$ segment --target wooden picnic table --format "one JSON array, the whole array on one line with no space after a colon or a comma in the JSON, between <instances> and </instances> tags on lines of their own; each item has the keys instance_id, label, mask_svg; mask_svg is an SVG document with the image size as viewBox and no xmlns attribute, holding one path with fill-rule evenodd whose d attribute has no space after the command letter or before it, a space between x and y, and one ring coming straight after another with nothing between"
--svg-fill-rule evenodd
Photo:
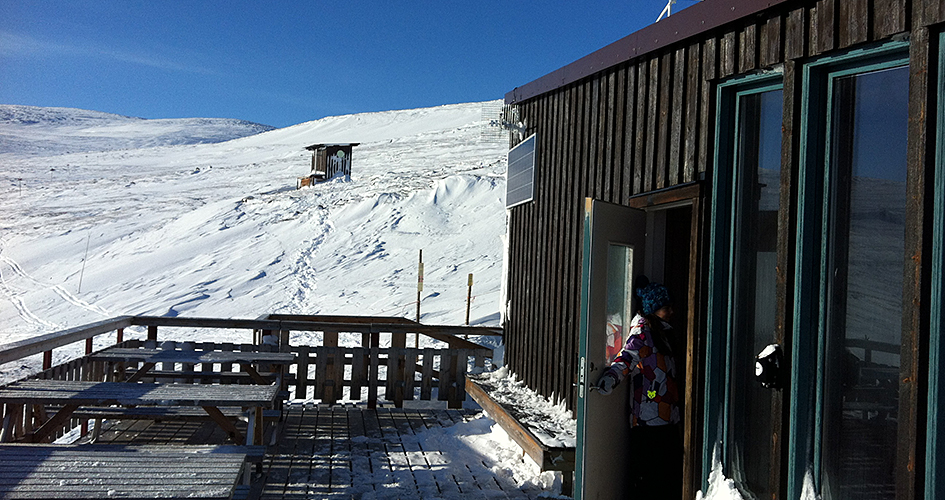
<instances>
[{"instance_id":1,"label":"wooden picnic table","mask_svg":"<svg viewBox=\"0 0 945 500\"><path fill-rule=\"evenodd\" d=\"M247 447L235 446L199 446L195 447L90 445L72 446L50 445L0 445L0 499L115 499L189 498L208 499L231 499L238 484L247 458Z\"/></svg>"},{"instance_id":2,"label":"wooden picnic table","mask_svg":"<svg viewBox=\"0 0 945 500\"><path fill-rule=\"evenodd\" d=\"M41 442L60 426L81 406L121 406L202 407L225 432L239 444L245 441L233 423L217 407L237 406L254 409L253 444L262 444L262 410L274 406L281 387L277 384L267 385L173 384L71 381L63 380L35 379L15 382L0 389L0 403L39 405L53 404L62 406L54 416L45 421L32 435L33 442Z\"/></svg>"},{"instance_id":3,"label":"wooden picnic table","mask_svg":"<svg viewBox=\"0 0 945 500\"><path fill-rule=\"evenodd\" d=\"M126 381L135 382L142 379L157 363L184 364L216 363L225 364L239 364L242 371L246 372L257 384L269 384L267 380L259 374L254 365L275 365L283 367L294 362L296 358L294 353L274 352L240 351L207 351L143 348L123 348L113 347L86 356L92 361L115 363L133 362L144 364Z\"/></svg>"}]
</instances>

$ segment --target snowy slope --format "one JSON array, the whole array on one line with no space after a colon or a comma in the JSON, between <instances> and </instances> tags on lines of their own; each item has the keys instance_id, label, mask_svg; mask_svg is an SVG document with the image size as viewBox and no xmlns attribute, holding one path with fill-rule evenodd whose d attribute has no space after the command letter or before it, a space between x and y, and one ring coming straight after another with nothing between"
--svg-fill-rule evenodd
<instances>
[{"instance_id":1,"label":"snowy slope","mask_svg":"<svg viewBox=\"0 0 945 500\"><path fill-rule=\"evenodd\" d=\"M0 232L0 321L4 326L3 343L123 314L173 315L254 318L265 313L411 315L415 313L417 258L422 248L426 272L422 322L434 324L459 324L464 321L467 273L475 273L473 323L496 325L505 217L503 202L506 143L482 139L482 103L333 117L217 144L175 146L37 157L29 154L11 155L3 161ZM296 177L308 173L311 154L302 148L315 142L355 142L353 175L296 191Z\"/></svg>"},{"instance_id":2,"label":"snowy slope","mask_svg":"<svg viewBox=\"0 0 945 500\"><path fill-rule=\"evenodd\" d=\"M48 108L14 105L0 105L0 158L27 155L51 156L73 152L101 151L175 145L216 143L272 130L270 126L240 120L215 118L145 119L100 112L69 108Z\"/></svg>"}]
</instances>

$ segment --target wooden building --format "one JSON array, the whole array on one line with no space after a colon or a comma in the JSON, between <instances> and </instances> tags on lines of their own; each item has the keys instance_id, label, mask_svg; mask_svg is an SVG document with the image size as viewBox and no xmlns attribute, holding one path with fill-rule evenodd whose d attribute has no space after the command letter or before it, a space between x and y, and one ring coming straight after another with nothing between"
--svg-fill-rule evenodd
<instances>
[{"instance_id":1,"label":"wooden building","mask_svg":"<svg viewBox=\"0 0 945 500\"><path fill-rule=\"evenodd\" d=\"M940 0L706 0L506 94L506 104L526 129L514 142L534 135L533 195L510 208L505 363L528 385L546 396L564 399L579 417L577 497L617 498L594 488L621 475L620 460L598 467L594 455L614 456L607 443L626 443L618 434L598 435L615 425L614 402L590 390L608 363L602 349L608 328L618 329L632 311L632 281L639 273L667 285L674 295L676 350L683 397L685 499L705 488L714 463L745 492L759 498L798 499L806 486L826 498L945 499L945 401L943 320L945 251L945 3ZM765 350L779 367L767 366L765 386L756 377L756 356Z\"/></svg>"},{"instance_id":2,"label":"wooden building","mask_svg":"<svg viewBox=\"0 0 945 500\"><path fill-rule=\"evenodd\" d=\"M312 156L311 171L310 175L311 179L317 182L331 179L339 172L347 176L351 176L352 149L360 143L339 143L337 144L315 144L304 148L313 152Z\"/></svg>"}]
</instances>

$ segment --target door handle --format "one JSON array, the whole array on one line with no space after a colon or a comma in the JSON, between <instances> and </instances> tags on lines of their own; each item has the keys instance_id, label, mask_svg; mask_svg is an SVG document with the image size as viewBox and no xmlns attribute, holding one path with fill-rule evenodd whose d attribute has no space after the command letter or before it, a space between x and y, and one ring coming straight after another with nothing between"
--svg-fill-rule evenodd
<instances>
[{"instance_id":1,"label":"door handle","mask_svg":"<svg viewBox=\"0 0 945 500\"><path fill-rule=\"evenodd\" d=\"M783 381L782 368L783 360L781 348L779 344L772 344L764 348L755 358L755 376L762 386L771 389L781 389Z\"/></svg>"}]
</instances>

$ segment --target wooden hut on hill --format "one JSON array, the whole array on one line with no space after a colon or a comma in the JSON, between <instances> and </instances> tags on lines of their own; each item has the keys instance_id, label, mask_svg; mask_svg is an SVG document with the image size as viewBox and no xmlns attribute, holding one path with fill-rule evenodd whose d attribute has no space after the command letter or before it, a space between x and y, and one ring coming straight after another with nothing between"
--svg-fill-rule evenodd
<instances>
[{"instance_id":1,"label":"wooden hut on hill","mask_svg":"<svg viewBox=\"0 0 945 500\"><path fill-rule=\"evenodd\" d=\"M506 94L506 101L526 128L520 139L535 137L518 186L533 183L531 195L517 196L510 207L506 363L529 386L547 396L563 397L578 416L576 496L611 498L627 463L626 438L614 429L627 409L590 390L606 366L606 331L619 331L633 312L632 283L640 274L666 284L675 295L677 354L683 400L685 499L705 488L715 461L743 492L758 498L797 499L807 485L824 498L945 498L945 340L942 336L945 268L945 4L941 0L706 0ZM766 363L765 380L756 379L756 358L764 351Z\"/></svg>"},{"instance_id":2,"label":"wooden hut on hill","mask_svg":"<svg viewBox=\"0 0 945 500\"><path fill-rule=\"evenodd\" d=\"M309 176L299 178L298 188L314 183L331 179L339 172L347 176L351 176L352 152L353 147L358 146L360 143L338 143L334 144L317 144L306 146L306 150L312 151L311 171Z\"/></svg>"}]
</instances>

